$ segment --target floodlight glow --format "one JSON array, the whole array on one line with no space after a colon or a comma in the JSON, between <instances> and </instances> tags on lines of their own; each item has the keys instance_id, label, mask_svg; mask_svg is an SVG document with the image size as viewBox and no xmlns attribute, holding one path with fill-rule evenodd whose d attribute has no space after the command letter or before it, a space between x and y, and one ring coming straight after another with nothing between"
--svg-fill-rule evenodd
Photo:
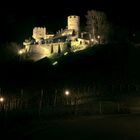
<instances>
[{"instance_id":1,"label":"floodlight glow","mask_svg":"<svg viewBox=\"0 0 140 140\"><path fill-rule=\"evenodd\" d=\"M67 55L68 53L69 52L65 52L64 55Z\"/></svg>"},{"instance_id":2,"label":"floodlight glow","mask_svg":"<svg viewBox=\"0 0 140 140\"><path fill-rule=\"evenodd\" d=\"M4 100L4 98L2 97L0 97L0 102L3 102Z\"/></svg>"},{"instance_id":3,"label":"floodlight glow","mask_svg":"<svg viewBox=\"0 0 140 140\"><path fill-rule=\"evenodd\" d=\"M66 97L67 96L71 93L67 90L65 92Z\"/></svg>"},{"instance_id":4,"label":"floodlight glow","mask_svg":"<svg viewBox=\"0 0 140 140\"><path fill-rule=\"evenodd\" d=\"M24 53L23 52L22 50L18 50L20 51L18 52L20 55Z\"/></svg>"},{"instance_id":5,"label":"floodlight glow","mask_svg":"<svg viewBox=\"0 0 140 140\"><path fill-rule=\"evenodd\" d=\"M56 61L51 65L55 65L59 63Z\"/></svg>"}]
</instances>

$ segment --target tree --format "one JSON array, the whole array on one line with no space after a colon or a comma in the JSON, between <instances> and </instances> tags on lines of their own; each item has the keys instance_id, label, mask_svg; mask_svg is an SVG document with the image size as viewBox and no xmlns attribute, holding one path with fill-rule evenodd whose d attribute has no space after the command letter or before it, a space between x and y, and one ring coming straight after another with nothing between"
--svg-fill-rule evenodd
<instances>
[{"instance_id":1,"label":"tree","mask_svg":"<svg viewBox=\"0 0 140 140\"><path fill-rule=\"evenodd\" d=\"M88 11L86 16L87 20L87 26L86 28L88 32L91 36L91 38L95 39L100 43L107 43L109 40L109 36L110 26L108 20L107 22L107 17L105 13L103 12L92 10L90 11Z\"/></svg>"},{"instance_id":2,"label":"tree","mask_svg":"<svg viewBox=\"0 0 140 140\"><path fill-rule=\"evenodd\" d=\"M19 48L20 50L22 47L23 46L15 42L8 42L3 44L2 43L0 50L0 61L7 62L15 62L15 60L17 60Z\"/></svg>"}]
</instances>

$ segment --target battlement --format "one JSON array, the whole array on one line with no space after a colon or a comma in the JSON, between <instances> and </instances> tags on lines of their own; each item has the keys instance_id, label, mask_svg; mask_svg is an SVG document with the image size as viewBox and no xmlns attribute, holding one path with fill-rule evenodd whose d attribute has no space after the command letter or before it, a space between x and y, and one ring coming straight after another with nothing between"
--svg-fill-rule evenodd
<instances>
[{"instance_id":1,"label":"battlement","mask_svg":"<svg viewBox=\"0 0 140 140\"><path fill-rule=\"evenodd\" d=\"M79 18L79 16L75 15L72 15L68 16L68 18Z\"/></svg>"},{"instance_id":2,"label":"battlement","mask_svg":"<svg viewBox=\"0 0 140 140\"><path fill-rule=\"evenodd\" d=\"M46 37L46 28L44 27L36 27L33 29L33 33L32 37L37 41L41 39L41 38L45 39Z\"/></svg>"}]
</instances>

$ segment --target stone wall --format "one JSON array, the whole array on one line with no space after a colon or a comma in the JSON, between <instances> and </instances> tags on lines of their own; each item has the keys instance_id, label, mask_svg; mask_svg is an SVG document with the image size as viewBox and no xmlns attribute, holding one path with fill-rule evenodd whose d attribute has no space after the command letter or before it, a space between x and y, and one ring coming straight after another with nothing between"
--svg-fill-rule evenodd
<instances>
[{"instance_id":1,"label":"stone wall","mask_svg":"<svg viewBox=\"0 0 140 140\"><path fill-rule=\"evenodd\" d=\"M29 52L32 60L36 61L45 57L51 58L52 56L57 54L60 53L64 53L67 49L67 44L66 44L62 42L58 43L44 44L42 44L30 45L30 47Z\"/></svg>"}]
</instances>

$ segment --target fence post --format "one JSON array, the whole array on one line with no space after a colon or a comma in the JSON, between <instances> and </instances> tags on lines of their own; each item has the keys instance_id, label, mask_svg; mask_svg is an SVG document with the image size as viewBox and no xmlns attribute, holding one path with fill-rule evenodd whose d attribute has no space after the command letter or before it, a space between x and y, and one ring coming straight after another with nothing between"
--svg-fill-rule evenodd
<instances>
[{"instance_id":1,"label":"fence post","mask_svg":"<svg viewBox=\"0 0 140 140\"><path fill-rule=\"evenodd\" d=\"M21 93L20 102L20 109L23 109L23 89L21 89Z\"/></svg>"},{"instance_id":2,"label":"fence post","mask_svg":"<svg viewBox=\"0 0 140 140\"><path fill-rule=\"evenodd\" d=\"M41 91L41 94L39 102L39 108L38 112L39 114L39 118L40 118L42 106L42 102L43 94L43 88Z\"/></svg>"},{"instance_id":3,"label":"fence post","mask_svg":"<svg viewBox=\"0 0 140 140\"><path fill-rule=\"evenodd\" d=\"M99 105L99 113L102 114L102 102L100 100Z\"/></svg>"}]
</instances>

